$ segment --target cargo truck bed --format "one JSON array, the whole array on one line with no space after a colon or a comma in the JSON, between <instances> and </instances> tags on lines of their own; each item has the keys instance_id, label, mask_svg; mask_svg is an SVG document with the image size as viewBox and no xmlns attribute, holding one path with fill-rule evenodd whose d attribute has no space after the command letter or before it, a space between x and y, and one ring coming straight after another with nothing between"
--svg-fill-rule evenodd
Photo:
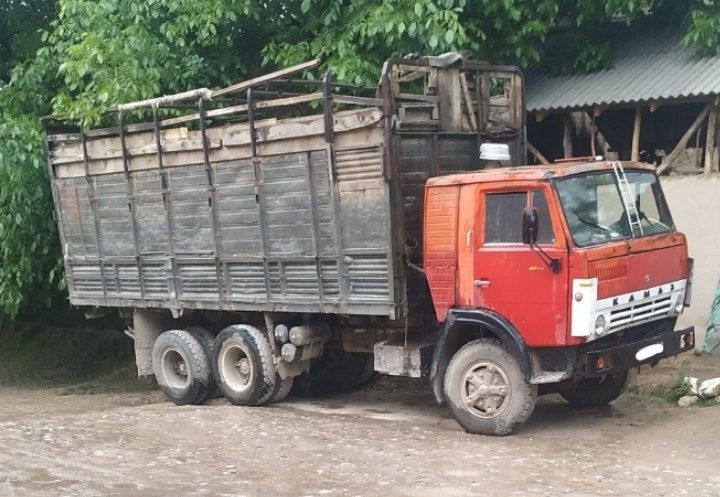
<instances>
[{"instance_id":1,"label":"cargo truck bed","mask_svg":"<svg viewBox=\"0 0 720 497\"><path fill-rule=\"evenodd\" d=\"M317 313L398 317L421 283L405 266L403 249L405 237L420 238L424 180L433 175L480 168L476 147L489 136L511 144L515 151L522 149L522 97L518 71L465 60L445 68L425 59L397 60L386 65L380 90L351 88L351 94L334 93L348 88L325 79L319 91L282 93L243 84L213 92L225 99L212 101L213 91L202 89L181 96L189 115L178 111L172 96L114 108L116 127L81 132L55 119L45 121L48 158L71 303L75 305L171 309L176 314L185 309ZM238 99L227 98L234 87L248 91ZM502 92L483 91L501 81ZM159 116L162 108L175 108L175 114ZM137 116L152 114L150 123Z\"/></svg>"}]
</instances>

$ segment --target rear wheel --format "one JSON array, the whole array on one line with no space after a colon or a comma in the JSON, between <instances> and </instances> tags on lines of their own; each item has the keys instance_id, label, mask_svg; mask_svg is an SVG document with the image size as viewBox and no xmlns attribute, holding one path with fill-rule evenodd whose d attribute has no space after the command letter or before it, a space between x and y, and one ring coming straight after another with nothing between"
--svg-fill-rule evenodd
<instances>
[{"instance_id":1,"label":"rear wheel","mask_svg":"<svg viewBox=\"0 0 720 497\"><path fill-rule=\"evenodd\" d=\"M501 436L509 434L518 426L528 419L534 408L537 392L536 387L526 382L518 361L501 342L491 339L481 339L466 344L453 357L446 372L445 381L445 394L450 408L459 424L468 432Z\"/></svg>"},{"instance_id":2,"label":"rear wheel","mask_svg":"<svg viewBox=\"0 0 720 497\"><path fill-rule=\"evenodd\" d=\"M565 387L560 390L560 395L572 406L579 409L595 407L607 405L619 397L625 390L627 386L629 376L628 371L614 375L607 375L603 377L590 379L584 378L577 383L569 387Z\"/></svg>"},{"instance_id":3,"label":"rear wheel","mask_svg":"<svg viewBox=\"0 0 720 497\"><path fill-rule=\"evenodd\" d=\"M154 345L152 356L155 374L161 390L168 399L178 405L196 404L202 402L206 397L213 384L209 358L199 340L185 330L171 330L163 333L158 337Z\"/></svg>"},{"instance_id":4,"label":"rear wheel","mask_svg":"<svg viewBox=\"0 0 720 497\"><path fill-rule=\"evenodd\" d=\"M276 384L272 394L269 400L269 403L278 403L284 400L288 396L292 389L294 384L294 377L289 377L285 379L280 379L279 376L276 380Z\"/></svg>"},{"instance_id":5,"label":"rear wheel","mask_svg":"<svg viewBox=\"0 0 720 497\"><path fill-rule=\"evenodd\" d=\"M309 396L327 392L341 392L360 387L370 381L375 375L373 354L365 353L346 352L338 348L326 351L322 358L313 363L309 372L298 376L295 382L295 391L301 395Z\"/></svg>"},{"instance_id":6,"label":"rear wheel","mask_svg":"<svg viewBox=\"0 0 720 497\"><path fill-rule=\"evenodd\" d=\"M212 359L214 355L214 349L215 337L208 329L198 326L191 326L186 328L186 331L195 337L201 344L208 358L208 362L211 367L211 382L206 394L205 400L219 397L221 395L213 374L212 373Z\"/></svg>"},{"instance_id":7,"label":"rear wheel","mask_svg":"<svg viewBox=\"0 0 720 497\"><path fill-rule=\"evenodd\" d=\"M275 385L278 378L274 367L272 353L267 337L258 329L248 325L233 325L223 330L216 339L213 366L213 371L220 390L227 399L235 405L254 406L262 405L268 402L274 391Z\"/></svg>"}]
</instances>

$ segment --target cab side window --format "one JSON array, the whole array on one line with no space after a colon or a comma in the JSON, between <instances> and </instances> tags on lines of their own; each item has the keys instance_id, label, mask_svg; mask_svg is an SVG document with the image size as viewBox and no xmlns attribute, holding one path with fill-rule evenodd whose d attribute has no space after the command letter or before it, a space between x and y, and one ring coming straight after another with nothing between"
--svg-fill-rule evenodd
<instances>
[{"instance_id":1,"label":"cab side window","mask_svg":"<svg viewBox=\"0 0 720 497\"><path fill-rule=\"evenodd\" d=\"M531 191L506 193L490 193L485 196L484 243L489 244L499 243L508 244L522 244L522 212L525 207L532 206L538 210L539 226L537 244L555 244L555 240L547 202L544 193L538 190Z\"/></svg>"},{"instance_id":2,"label":"cab side window","mask_svg":"<svg viewBox=\"0 0 720 497\"><path fill-rule=\"evenodd\" d=\"M485 243L522 243L522 213L523 209L527 204L527 192L520 193L495 193L486 195L485 204L485 230L484 237Z\"/></svg>"},{"instance_id":3,"label":"cab side window","mask_svg":"<svg viewBox=\"0 0 720 497\"><path fill-rule=\"evenodd\" d=\"M537 209L539 222L537 244L555 244L555 239L551 220L547 202L545 197L545 193L541 191L536 190L532 192L532 203L531 205Z\"/></svg>"}]
</instances>

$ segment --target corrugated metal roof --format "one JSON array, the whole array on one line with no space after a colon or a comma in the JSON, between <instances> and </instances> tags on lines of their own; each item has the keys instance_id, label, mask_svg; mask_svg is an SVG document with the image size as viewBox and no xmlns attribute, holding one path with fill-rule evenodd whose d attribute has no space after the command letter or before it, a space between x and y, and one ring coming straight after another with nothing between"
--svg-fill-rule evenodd
<instances>
[{"instance_id":1,"label":"corrugated metal roof","mask_svg":"<svg viewBox=\"0 0 720 497\"><path fill-rule=\"evenodd\" d=\"M698 56L690 49L681 44L682 34L676 29L635 29L621 28L607 31L614 45L614 69L592 73L563 76L552 76L541 61L525 73L527 100L528 111L569 109L605 105L631 104L641 102L714 95L720 94L720 56Z\"/></svg>"}]
</instances>

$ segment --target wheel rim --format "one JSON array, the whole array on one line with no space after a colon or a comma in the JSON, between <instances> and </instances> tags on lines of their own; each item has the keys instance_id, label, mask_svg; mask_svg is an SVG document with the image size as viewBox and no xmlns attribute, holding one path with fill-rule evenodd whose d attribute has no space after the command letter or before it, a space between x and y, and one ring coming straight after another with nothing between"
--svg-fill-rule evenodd
<instances>
[{"instance_id":1,"label":"wheel rim","mask_svg":"<svg viewBox=\"0 0 720 497\"><path fill-rule=\"evenodd\" d=\"M227 344L223 346L219 359L219 371L222 381L232 389L237 392L241 392L247 389L251 385L254 375L252 364L247 352L243 347L235 344Z\"/></svg>"},{"instance_id":2,"label":"wheel rim","mask_svg":"<svg viewBox=\"0 0 720 497\"><path fill-rule=\"evenodd\" d=\"M461 388L462 400L467 410L476 417L487 419L499 416L508 405L512 392L509 380L504 370L495 363L488 361L479 361L470 366L463 376Z\"/></svg>"},{"instance_id":3,"label":"wheel rim","mask_svg":"<svg viewBox=\"0 0 720 497\"><path fill-rule=\"evenodd\" d=\"M165 350L162 356L162 372L166 385L174 389L181 390L187 388L190 382L190 377L187 363L182 355L177 349L171 348Z\"/></svg>"}]
</instances>

